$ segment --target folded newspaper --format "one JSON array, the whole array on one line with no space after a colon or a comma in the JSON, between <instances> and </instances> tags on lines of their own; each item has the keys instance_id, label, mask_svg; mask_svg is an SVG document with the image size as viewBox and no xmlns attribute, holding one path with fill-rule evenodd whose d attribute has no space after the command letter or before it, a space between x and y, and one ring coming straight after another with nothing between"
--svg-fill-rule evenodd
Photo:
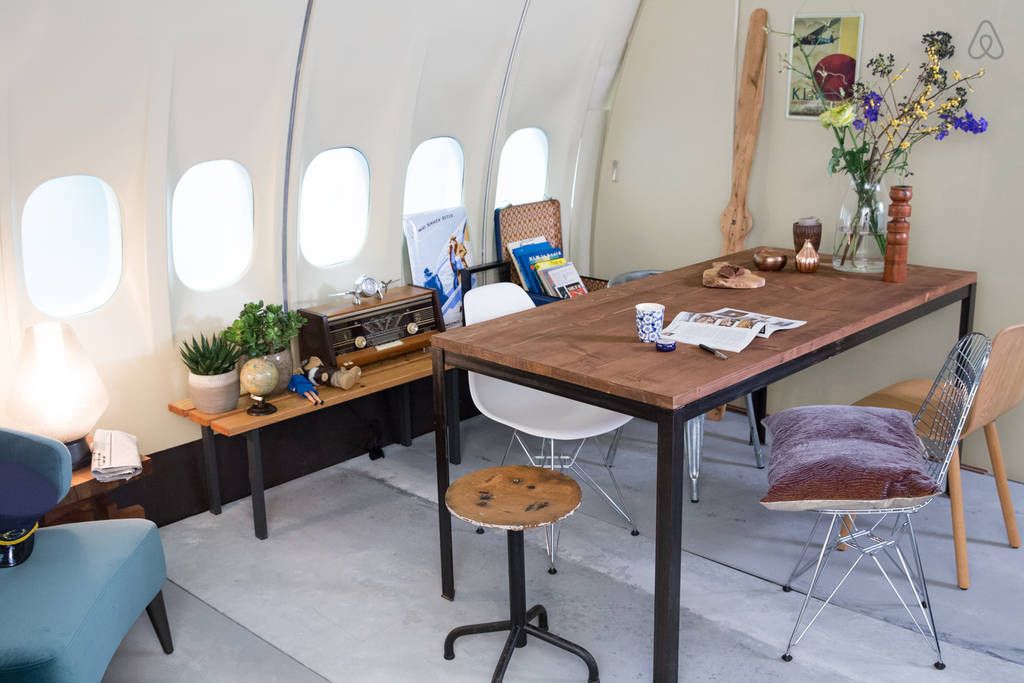
<instances>
[{"instance_id":1,"label":"folded newspaper","mask_svg":"<svg viewBox=\"0 0 1024 683\"><path fill-rule=\"evenodd\" d=\"M92 472L97 481L104 482L129 479L139 474L142 470L141 457L139 453L136 437L125 432L101 429L97 429L93 437L92 450Z\"/></svg>"},{"instance_id":2,"label":"folded newspaper","mask_svg":"<svg viewBox=\"0 0 1024 683\"><path fill-rule=\"evenodd\" d=\"M724 351L739 352L748 346L755 337L769 338L775 331L798 328L807 322L729 308L723 308L707 313L680 312L664 330L662 334L681 343L695 345L701 344Z\"/></svg>"}]
</instances>

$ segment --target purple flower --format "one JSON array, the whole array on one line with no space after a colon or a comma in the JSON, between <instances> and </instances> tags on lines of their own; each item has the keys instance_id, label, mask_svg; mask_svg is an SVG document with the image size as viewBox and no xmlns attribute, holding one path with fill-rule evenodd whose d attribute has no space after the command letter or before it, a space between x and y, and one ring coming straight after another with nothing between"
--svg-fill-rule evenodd
<instances>
[{"instance_id":1,"label":"purple flower","mask_svg":"<svg viewBox=\"0 0 1024 683\"><path fill-rule=\"evenodd\" d=\"M873 91L871 91L862 97L862 104L864 119L871 122L876 122L878 118L883 99L881 95Z\"/></svg>"},{"instance_id":2,"label":"purple flower","mask_svg":"<svg viewBox=\"0 0 1024 683\"><path fill-rule=\"evenodd\" d=\"M859 131L864 129L865 125L865 121L858 119L852 123L852 125L855 129Z\"/></svg>"},{"instance_id":3,"label":"purple flower","mask_svg":"<svg viewBox=\"0 0 1024 683\"><path fill-rule=\"evenodd\" d=\"M946 125L942 126L936 135L936 140L941 140L947 136L949 131L950 126L955 129L976 134L984 133L988 128L988 121L983 117L975 117L971 111L965 111L963 116L957 116L953 114L944 114L939 117Z\"/></svg>"}]
</instances>

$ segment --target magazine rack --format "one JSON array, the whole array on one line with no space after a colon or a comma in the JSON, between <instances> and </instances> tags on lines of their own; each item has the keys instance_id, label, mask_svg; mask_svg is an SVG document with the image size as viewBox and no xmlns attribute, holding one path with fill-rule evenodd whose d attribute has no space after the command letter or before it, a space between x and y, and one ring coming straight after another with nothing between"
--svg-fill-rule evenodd
<instances>
[{"instance_id":1,"label":"magazine rack","mask_svg":"<svg viewBox=\"0 0 1024 683\"><path fill-rule=\"evenodd\" d=\"M500 281L509 281L522 286L517 273L513 267L507 245L512 242L542 235L554 248L563 249L560 202L556 199L548 199L542 201L517 205L509 205L495 210L494 217L495 244L498 261L464 269L460 274L463 295L471 289L473 277L476 273L496 270ZM580 277L589 292L607 287L607 280L582 276ZM561 300L556 297L527 292L536 305L541 305Z\"/></svg>"}]
</instances>

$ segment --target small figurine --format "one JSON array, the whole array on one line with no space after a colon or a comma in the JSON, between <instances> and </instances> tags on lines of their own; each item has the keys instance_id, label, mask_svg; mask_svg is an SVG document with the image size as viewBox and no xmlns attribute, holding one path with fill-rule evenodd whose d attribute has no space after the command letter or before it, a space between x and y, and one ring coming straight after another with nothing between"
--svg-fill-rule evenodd
<instances>
[{"instance_id":1,"label":"small figurine","mask_svg":"<svg viewBox=\"0 0 1024 683\"><path fill-rule=\"evenodd\" d=\"M329 383L330 379L330 369L326 367L319 357L315 356L311 357L303 361L301 367L303 374L316 385L325 385Z\"/></svg>"},{"instance_id":2,"label":"small figurine","mask_svg":"<svg viewBox=\"0 0 1024 683\"><path fill-rule=\"evenodd\" d=\"M346 390L350 389L356 385L361 378L361 368L348 361L343 368L335 371L331 374L330 383L332 386Z\"/></svg>"},{"instance_id":3,"label":"small figurine","mask_svg":"<svg viewBox=\"0 0 1024 683\"><path fill-rule=\"evenodd\" d=\"M354 289L331 295L332 296L352 296L354 305L361 305L363 297L371 297L376 296L379 301L383 301L385 295L390 285L398 281L397 279L393 279L381 281L369 276L362 275L355 282Z\"/></svg>"},{"instance_id":4,"label":"small figurine","mask_svg":"<svg viewBox=\"0 0 1024 683\"><path fill-rule=\"evenodd\" d=\"M301 395L315 405L322 405L324 402L319 393L314 383L304 375L298 374L294 374L291 378L288 384L288 390Z\"/></svg>"}]
</instances>

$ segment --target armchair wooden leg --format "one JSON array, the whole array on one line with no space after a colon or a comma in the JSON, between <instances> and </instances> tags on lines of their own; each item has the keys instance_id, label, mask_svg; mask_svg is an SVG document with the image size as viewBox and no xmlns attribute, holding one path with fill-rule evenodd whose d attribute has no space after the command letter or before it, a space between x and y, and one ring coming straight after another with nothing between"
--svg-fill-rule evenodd
<instances>
[{"instance_id":1,"label":"armchair wooden leg","mask_svg":"<svg viewBox=\"0 0 1024 683\"><path fill-rule=\"evenodd\" d=\"M948 484L951 507L952 524L957 576L957 583L960 589L967 590L970 586L966 533L964 518L963 496L960 466L959 449L955 449L950 463L948 474Z\"/></svg>"},{"instance_id":2,"label":"armchair wooden leg","mask_svg":"<svg viewBox=\"0 0 1024 683\"><path fill-rule=\"evenodd\" d=\"M999 437L995 421L984 426L984 432L1001 507L1004 519L1009 545L1014 548L1019 548L1021 544L1020 537L1017 526L1013 506L1003 459Z\"/></svg>"},{"instance_id":3,"label":"armchair wooden leg","mask_svg":"<svg viewBox=\"0 0 1024 683\"><path fill-rule=\"evenodd\" d=\"M147 614L155 631L161 646L166 655L173 653L173 644L164 601L161 590L146 608Z\"/></svg>"}]
</instances>

